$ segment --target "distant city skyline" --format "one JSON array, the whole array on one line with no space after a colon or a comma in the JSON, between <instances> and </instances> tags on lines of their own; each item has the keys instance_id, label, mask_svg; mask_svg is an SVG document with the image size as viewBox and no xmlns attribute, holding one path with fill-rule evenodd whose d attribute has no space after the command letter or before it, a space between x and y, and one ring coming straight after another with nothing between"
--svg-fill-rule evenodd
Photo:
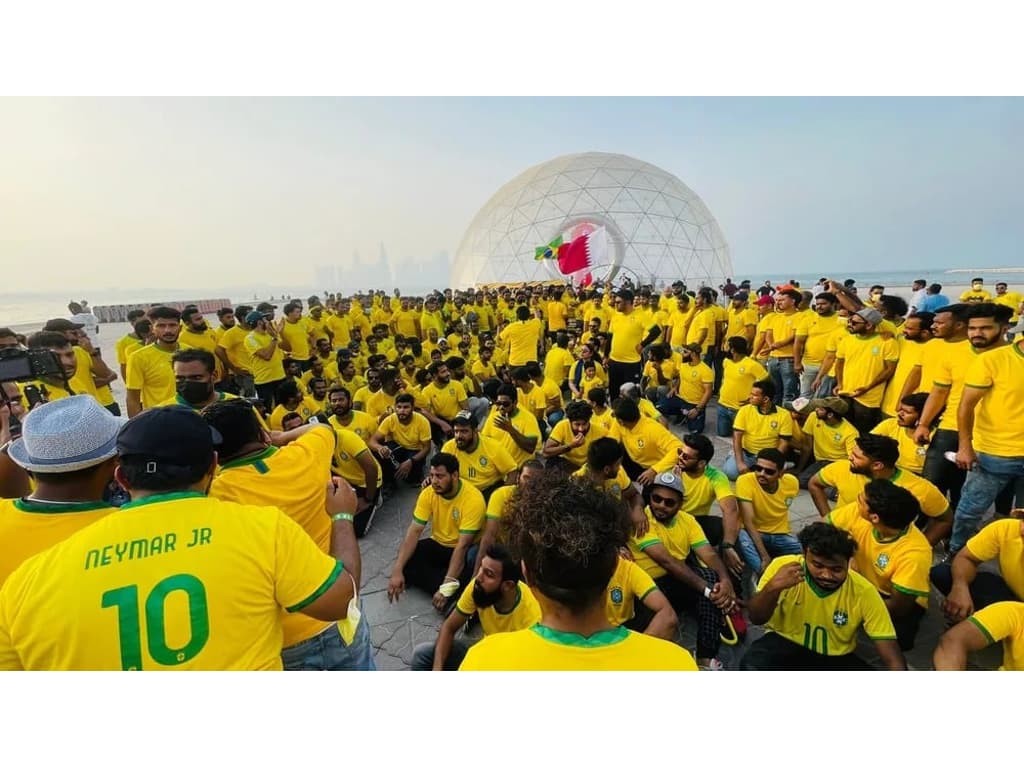
<instances>
[{"instance_id":1,"label":"distant city skyline","mask_svg":"<svg viewBox=\"0 0 1024 768\"><path fill-rule=\"evenodd\" d=\"M453 255L472 218L497 189L528 167L565 153L595 150L627 154L663 167L700 195L725 232L736 273L853 271L1019 265L1024 232L1018 181L1024 174L1024 101L1012 98L622 98L4 99L0 101L0 254L6 266L4 291L57 290L77 294L111 289L160 293L160 287L302 286L314 283L318 266L345 266L347 283L387 279L375 271L351 270L353 252L371 266L384 242L394 284L437 285L448 278L441 254Z\"/></svg>"}]
</instances>

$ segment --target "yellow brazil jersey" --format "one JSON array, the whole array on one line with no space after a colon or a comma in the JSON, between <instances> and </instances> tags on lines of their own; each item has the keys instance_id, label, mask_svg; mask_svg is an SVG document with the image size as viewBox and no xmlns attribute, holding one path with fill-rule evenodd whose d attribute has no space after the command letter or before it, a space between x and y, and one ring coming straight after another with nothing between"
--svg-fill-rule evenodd
<instances>
[{"instance_id":1,"label":"yellow brazil jersey","mask_svg":"<svg viewBox=\"0 0 1024 768\"><path fill-rule=\"evenodd\" d=\"M430 423L423 415L413 412L408 424L402 424L397 415L393 413L384 418L377 430L383 437L386 442L396 442L399 446L409 450L420 451L424 443L428 443L431 438Z\"/></svg>"},{"instance_id":2,"label":"yellow brazil jersey","mask_svg":"<svg viewBox=\"0 0 1024 768\"><path fill-rule=\"evenodd\" d=\"M344 423L335 415L329 416L328 423L337 429L344 429L352 431L357 435L365 442L374 434L377 429L378 425L376 421L366 413L362 411L352 410L349 413L350 418L348 422Z\"/></svg>"},{"instance_id":3,"label":"yellow brazil jersey","mask_svg":"<svg viewBox=\"0 0 1024 768\"><path fill-rule=\"evenodd\" d=\"M244 372L251 372L252 366L251 353L246 346L245 340L249 332L237 324L223 333L218 341L218 345L223 348L229 361L234 368Z\"/></svg>"},{"instance_id":4,"label":"yellow brazil jersey","mask_svg":"<svg viewBox=\"0 0 1024 768\"><path fill-rule=\"evenodd\" d=\"M176 393L174 373L171 360L174 351L164 351L157 344L141 347L129 356L126 375L126 389L139 390L143 408L148 408L174 397Z\"/></svg>"},{"instance_id":5,"label":"yellow brazil jersey","mask_svg":"<svg viewBox=\"0 0 1024 768\"><path fill-rule=\"evenodd\" d=\"M471 648L461 666L461 671L698 671L692 655L678 645L662 639L629 631L623 627L598 632L588 637L573 633L560 632L538 624L529 629L489 636Z\"/></svg>"},{"instance_id":6,"label":"yellow brazil jersey","mask_svg":"<svg viewBox=\"0 0 1024 768\"><path fill-rule=\"evenodd\" d=\"M506 485L500 487L493 492L487 502L485 517L489 520L500 520L504 515L508 503L513 493L517 490L517 486L511 485Z\"/></svg>"},{"instance_id":7,"label":"yellow brazil jersey","mask_svg":"<svg viewBox=\"0 0 1024 768\"><path fill-rule=\"evenodd\" d=\"M881 406L882 413L888 416L895 416L899 406L900 395L909 375L920 362L926 342L919 343L910 341L904 338L897 337L895 340L897 344L899 358L894 375L887 383Z\"/></svg>"},{"instance_id":8,"label":"yellow brazil jersey","mask_svg":"<svg viewBox=\"0 0 1024 768\"><path fill-rule=\"evenodd\" d=\"M959 298L959 302L972 302L977 303L986 302L991 300L991 295L985 289L979 289L977 290L972 288L962 292Z\"/></svg>"},{"instance_id":9,"label":"yellow brazil jersey","mask_svg":"<svg viewBox=\"0 0 1024 768\"><path fill-rule=\"evenodd\" d=\"M74 533L113 512L114 508L103 502L57 503L24 499L2 499L0 503L0 541L4 542L0 550L0 586L19 565L30 557L64 540Z\"/></svg>"},{"instance_id":10,"label":"yellow brazil jersey","mask_svg":"<svg viewBox=\"0 0 1024 768\"><path fill-rule=\"evenodd\" d=\"M780 439L790 440L794 432L793 420L789 412L774 405L769 413L763 413L755 406L748 404L739 409L734 421L733 429L742 433L742 446L743 450L755 455L761 450L767 448L777 448Z\"/></svg>"},{"instance_id":11,"label":"yellow brazil jersey","mask_svg":"<svg viewBox=\"0 0 1024 768\"><path fill-rule=\"evenodd\" d=\"M532 318L524 321L517 320L506 327L499 336L498 343L508 349L508 362L512 367L521 366L529 362L538 360L538 344L542 336L543 328L539 320Z\"/></svg>"},{"instance_id":12,"label":"yellow brazil jersey","mask_svg":"<svg viewBox=\"0 0 1024 768\"><path fill-rule=\"evenodd\" d=\"M831 524L850 533L858 545L854 558L857 571L869 581L881 594L890 595L895 591L913 596L921 607L927 609L930 588L929 574L932 563L932 547L918 528L912 524L892 539L882 539L869 521L861 516L859 503L855 503L835 508L829 515L827 519Z\"/></svg>"},{"instance_id":13,"label":"yellow brazil jersey","mask_svg":"<svg viewBox=\"0 0 1024 768\"><path fill-rule=\"evenodd\" d=\"M1021 305L1024 300L1024 295L1018 292L1012 291L1008 291L1000 296L998 295L992 298L993 303L1009 307L1013 313L1010 320L1010 324L1015 324L1019 319L1019 310Z\"/></svg>"},{"instance_id":14,"label":"yellow brazil jersey","mask_svg":"<svg viewBox=\"0 0 1024 768\"><path fill-rule=\"evenodd\" d=\"M616 499L621 499L623 492L626 488L632 486L628 476L620 465L615 477L604 479L598 483L594 483L594 487L606 493ZM572 477L581 479L586 481L590 478L587 467L583 466L578 470L572 473Z\"/></svg>"},{"instance_id":15,"label":"yellow brazil jersey","mask_svg":"<svg viewBox=\"0 0 1024 768\"><path fill-rule=\"evenodd\" d=\"M775 611L765 625L766 630L775 632L793 642L821 655L838 656L853 652L856 647L858 630L862 627L871 640L896 640L896 633L884 602L876 588L863 576L851 570L841 586L830 592L823 591L807 574L803 555L788 555L773 558L758 583L758 591L762 591L780 569L790 563L798 563L804 570L804 581L781 591Z\"/></svg>"},{"instance_id":16,"label":"yellow brazil jersey","mask_svg":"<svg viewBox=\"0 0 1024 768\"><path fill-rule=\"evenodd\" d=\"M735 497L732 487L726 475L720 470L711 466L707 466L702 474L694 477L685 472L680 475L684 488L684 498L680 510L696 517L709 514L712 503L717 500L720 504L724 499Z\"/></svg>"},{"instance_id":17,"label":"yellow brazil jersey","mask_svg":"<svg viewBox=\"0 0 1024 768\"><path fill-rule=\"evenodd\" d=\"M476 536L482 530L485 517L486 507L483 497L475 487L459 478L457 489L449 496L442 496L433 491L431 487L424 488L420 493L413 511L413 520L422 525L431 524L431 538L443 546L454 549L460 536L470 534Z\"/></svg>"},{"instance_id":18,"label":"yellow brazil jersey","mask_svg":"<svg viewBox=\"0 0 1024 768\"><path fill-rule=\"evenodd\" d=\"M282 423L285 416L291 413L297 413L301 418L303 423L306 423L311 416L319 411L313 410L307 402L303 399L294 409L288 409L282 403L275 406L268 419L269 425L272 430L280 431L284 428Z\"/></svg>"},{"instance_id":19,"label":"yellow brazil jersey","mask_svg":"<svg viewBox=\"0 0 1024 768\"><path fill-rule=\"evenodd\" d=\"M777 490L773 493L768 492L758 484L754 473L746 473L739 476L736 482L736 497L739 502L748 501L753 508L755 529L760 533L773 534L787 534L791 533L789 514L790 507L799 494L799 482L796 476L789 474L784 474L780 477Z\"/></svg>"},{"instance_id":20,"label":"yellow brazil jersey","mask_svg":"<svg viewBox=\"0 0 1024 768\"><path fill-rule=\"evenodd\" d=\"M822 483L837 488L837 507L856 502L871 478L853 472L848 461L836 461L823 467L816 476ZM931 517L940 517L946 512L949 506L945 496L931 483L922 477L897 468L890 479L894 484L907 489L917 498L923 513Z\"/></svg>"},{"instance_id":21,"label":"yellow brazil jersey","mask_svg":"<svg viewBox=\"0 0 1024 768\"><path fill-rule=\"evenodd\" d=\"M284 355L279 345L275 346L274 350L270 358L266 361L255 353L259 351L268 348L272 342L272 338L269 334L256 331L252 331L245 337L244 344L250 355L250 362L255 384L264 384L278 381L284 378L284 369L283 365Z\"/></svg>"},{"instance_id":22,"label":"yellow brazil jersey","mask_svg":"<svg viewBox=\"0 0 1024 768\"><path fill-rule=\"evenodd\" d=\"M618 424L619 437L626 451L632 460L645 469L652 468L659 473L670 470L675 464L678 449L682 447L682 442L666 428L652 419L642 415L631 429L627 429L622 423Z\"/></svg>"},{"instance_id":23,"label":"yellow brazil jersey","mask_svg":"<svg viewBox=\"0 0 1024 768\"><path fill-rule=\"evenodd\" d=\"M214 355L215 365L215 381L223 377L223 365L216 355L216 349L218 345L217 335L214 330L208 327L198 332L183 326L178 341L182 346L195 349L201 349Z\"/></svg>"},{"instance_id":24,"label":"yellow brazil jersey","mask_svg":"<svg viewBox=\"0 0 1024 768\"><path fill-rule=\"evenodd\" d=\"M592 420L588 431L585 436L582 444L561 455L561 457L578 466L582 466L586 463L587 455L590 445L597 439L608 436L608 431L602 426ZM575 436L572 430L571 422L567 419L562 419L552 428L549 438L560 445L568 445L574 442Z\"/></svg>"},{"instance_id":25,"label":"yellow brazil jersey","mask_svg":"<svg viewBox=\"0 0 1024 768\"><path fill-rule=\"evenodd\" d=\"M352 321L349 315L329 315L325 321L326 326L333 335L333 345L335 349L347 347L351 340Z\"/></svg>"},{"instance_id":26,"label":"yellow brazil jersey","mask_svg":"<svg viewBox=\"0 0 1024 768\"><path fill-rule=\"evenodd\" d=\"M748 329L756 328L758 318L756 309L750 307L738 311L730 307L727 311L727 323L725 335L725 340L735 336L747 337Z\"/></svg>"},{"instance_id":27,"label":"yellow brazil jersey","mask_svg":"<svg viewBox=\"0 0 1024 768\"><path fill-rule=\"evenodd\" d=\"M567 320L569 312L568 306L563 301L552 301L547 304L546 313L548 330L551 332L562 331L567 328Z\"/></svg>"},{"instance_id":28,"label":"yellow brazil jersey","mask_svg":"<svg viewBox=\"0 0 1024 768\"><path fill-rule=\"evenodd\" d=\"M1019 342L987 352L975 358L965 376L964 383L967 388L986 390L975 410L975 419L972 442L975 451L1002 457L1018 457L1024 452L1024 385L1024 347Z\"/></svg>"},{"instance_id":29,"label":"yellow brazil jersey","mask_svg":"<svg viewBox=\"0 0 1024 768\"><path fill-rule=\"evenodd\" d=\"M678 396L685 402L696 405L703 401L706 386L714 384L714 372L703 361L696 364L683 364L679 370L679 391Z\"/></svg>"},{"instance_id":30,"label":"yellow brazil jersey","mask_svg":"<svg viewBox=\"0 0 1024 768\"><path fill-rule=\"evenodd\" d=\"M707 537L694 517L684 512L677 512L669 521L664 523L658 520L647 506L645 510L649 526L647 533L643 537L631 536L629 547L634 556L636 565L643 569L652 579L659 579L667 573L646 551L652 546L661 544L673 558L680 561L685 561L691 552L708 544Z\"/></svg>"},{"instance_id":31,"label":"yellow brazil jersey","mask_svg":"<svg viewBox=\"0 0 1024 768\"><path fill-rule=\"evenodd\" d=\"M933 385L938 387L947 388L949 392L944 410L938 425L938 429L957 430L958 426L957 412L962 395L966 373L979 354L966 339L959 342L945 343L945 347L940 347L941 354L934 372L934 380L928 384L925 391L929 391ZM925 370L923 363L922 376Z\"/></svg>"},{"instance_id":32,"label":"yellow brazil jersey","mask_svg":"<svg viewBox=\"0 0 1024 768\"><path fill-rule=\"evenodd\" d=\"M931 393L939 368L940 363L949 343L943 339L933 338L926 342L916 367L920 367L920 381L916 392Z\"/></svg>"},{"instance_id":33,"label":"yellow brazil jersey","mask_svg":"<svg viewBox=\"0 0 1024 768\"><path fill-rule=\"evenodd\" d=\"M800 325L805 321L806 317L803 313L795 311L789 314L778 312L768 315L771 319L766 326L772 332L772 343L784 345L768 353L770 357L783 358L793 357L793 343Z\"/></svg>"},{"instance_id":34,"label":"yellow brazil jersey","mask_svg":"<svg viewBox=\"0 0 1024 768\"><path fill-rule=\"evenodd\" d=\"M288 356L297 360L307 360L312 356L309 341L310 328L305 317L300 317L298 321L294 323L286 319L280 331L281 340L287 342L290 347Z\"/></svg>"},{"instance_id":35,"label":"yellow brazil jersey","mask_svg":"<svg viewBox=\"0 0 1024 768\"><path fill-rule=\"evenodd\" d=\"M766 368L759 362L750 357L745 357L737 361L728 358L723 361L723 376L718 401L720 405L737 410L747 402L754 383L768 376Z\"/></svg>"},{"instance_id":36,"label":"yellow brazil jersey","mask_svg":"<svg viewBox=\"0 0 1024 768\"><path fill-rule=\"evenodd\" d=\"M119 365L126 366L129 354L137 348L142 347L142 341L132 334L127 334L116 342L115 349L116 358Z\"/></svg>"},{"instance_id":37,"label":"yellow brazil jersey","mask_svg":"<svg viewBox=\"0 0 1024 768\"><path fill-rule=\"evenodd\" d=\"M363 404L365 412L373 418L379 423L385 417L394 412L395 399L398 393L391 395L382 389L377 392L367 395Z\"/></svg>"},{"instance_id":38,"label":"yellow brazil jersey","mask_svg":"<svg viewBox=\"0 0 1024 768\"><path fill-rule=\"evenodd\" d=\"M674 348L678 348L685 345L688 334L689 328L696 311L692 301L685 312L679 311L677 307L670 311L667 320L670 327L669 343Z\"/></svg>"},{"instance_id":39,"label":"yellow brazil jersey","mask_svg":"<svg viewBox=\"0 0 1024 768\"><path fill-rule=\"evenodd\" d=\"M876 332L880 335L886 338L894 339L898 332L898 328L896 324L889 320L883 319L876 327Z\"/></svg>"},{"instance_id":40,"label":"yellow brazil jersey","mask_svg":"<svg viewBox=\"0 0 1024 768\"><path fill-rule=\"evenodd\" d=\"M657 590L652 577L634 562L620 557L616 568L606 588L606 596L605 611L607 620L614 625L622 625L634 617L635 611L635 600L642 600L651 592Z\"/></svg>"},{"instance_id":41,"label":"yellow brazil jersey","mask_svg":"<svg viewBox=\"0 0 1024 768\"><path fill-rule=\"evenodd\" d=\"M673 359L668 359L656 364L653 360L649 360L645 363L642 375L649 380L649 385L653 386L656 385L668 386L679 374L679 364Z\"/></svg>"},{"instance_id":42,"label":"yellow brazil jersey","mask_svg":"<svg viewBox=\"0 0 1024 768\"><path fill-rule=\"evenodd\" d=\"M643 326L642 319L634 312L627 315L621 312L615 312L610 321L609 329L612 334L612 342L609 354L609 359L616 362L625 363L640 363L641 357L637 348L646 337L648 329Z\"/></svg>"},{"instance_id":43,"label":"yellow brazil jersey","mask_svg":"<svg viewBox=\"0 0 1024 768\"><path fill-rule=\"evenodd\" d=\"M836 352L836 359L844 361L842 377L842 391L847 392L869 385L884 370L886 363L898 362L899 351L896 342L892 339L884 339L876 333L870 336L859 336L848 334L839 341ZM884 385L878 385L853 399L869 408L880 408L884 393Z\"/></svg>"},{"instance_id":44,"label":"yellow brazil jersey","mask_svg":"<svg viewBox=\"0 0 1024 768\"><path fill-rule=\"evenodd\" d=\"M999 671L1024 671L1024 602L1005 601L986 606L968 618L983 634L990 643L1003 642L1003 661Z\"/></svg>"},{"instance_id":45,"label":"yellow brazil jersey","mask_svg":"<svg viewBox=\"0 0 1024 768\"><path fill-rule=\"evenodd\" d=\"M442 446L441 451L456 456L459 462L460 479L467 481L481 491L485 491L493 485L503 483L506 476L519 466L506 449L497 441L478 433L475 445L468 451L458 450L454 439L450 439Z\"/></svg>"},{"instance_id":46,"label":"yellow brazil jersey","mask_svg":"<svg viewBox=\"0 0 1024 768\"><path fill-rule=\"evenodd\" d=\"M899 447L899 457L897 461L897 467L905 471L920 475L923 471L924 462L927 452L927 445L923 446L916 443L913 437L913 427L909 435L907 429L900 426L896 418L888 418L879 423L871 432L895 439Z\"/></svg>"},{"instance_id":47,"label":"yellow brazil jersey","mask_svg":"<svg viewBox=\"0 0 1024 768\"><path fill-rule=\"evenodd\" d=\"M398 309L394 314L392 320L396 334L408 338L419 338L417 331L417 326L419 319L419 314L414 310L404 310Z\"/></svg>"},{"instance_id":48,"label":"yellow brazil jersey","mask_svg":"<svg viewBox=\"0 0 1024 768\"><path fill-rule=\"evenodd\" d=\"M350 379L345 379L339 372L339 379L338 383L343 387L346 388L353 397L356 392L366 387L366 380L364 376L358 373L354 374Z\"/></svg>"},{"instance_id":49,"label":"yellow brazil jersey","mask_svg":"<svg viewBox=\"0 0 1024 768\"><path fill-rule=\"evenodd\" d=\"M833 461L846 459L850 454L860 433L845 418L841 419L838 425L832 426L823 420L819 420L816 413L812 412L805 421L801 431L813 441L814 459L820 461Z\"/></svg>"},{"instance_id":50,"label":"yellow brazil jersey","mask_svg":"<svg viewBox=\"0 0 1024 768\"><path fill-rule=\"evenodd\" d=\"M609 328L610 312L605 308L600 306L596 306L592 303L588 303L583 311L583 316L584 322L588 327L591 320L596 317L600 322L600 330L606 332Z\"/></svg>"},{"instance_id":51,"label":"yellow brazil jersey","mask_svg":"<svg viewBox=\"0 0 1024 768\"><path fill-rule=\"evenodd\" d=\"M981 561L997 560L1000 573L1003 579L1019 600L1024 601L1024 529L1024 522L1014 519L994 521L985 526L981 531L967 541L966 547L971 555Z\"/></svg>"},{"instance_id":52,"label":"yellow brazil jersey","mask_svg":"<svg viewBox=\"0 0 1024 768\"><path fill-rule=\"evenodd\" d=\"M341 428L334 426L337 441L335 446L332 466L335 472L355 487L365 488L367 483L365 473L358 460L361 455L368 454L377 466L377 476L376 487L381 487L383 478L379 463L370 451L364 439L353 431L349 429Z\"/></svg>"},{"instance_id":53,"label":"yellow brazil jersey","mask_svg":"<svg viewBox=\"0 0 1024 768\"><path fill-rule=\"evenodd\" d=\"M691 344L700 343L703 351L713 347L716 341L717 317L712 307L708 307L699 311L692 317L687 330L686 343Z\"/></svg>"},{"instance_id":54,"label":"yellow brazil jersey","mask_svg":"<svg viewBox=\"0 0 1024 768\"><path fill-rule=\"evenodd\" d=\"M530 588L523 582L517 582L515 603L510 611L503 613L494 606L477 608L473 596L474 581L471 581L465 588L456 605L456 609L460 614L469 617L476 613L479 618L481 628L485 636L506 632L512 632L532 627L541 620L540 606Z\"/></svg>"},{"instance_id":55,"label":"yellow brazil jersey","mask_svg":"<svg viewBox=\"0 0 1024 768\"><path fill-rule=\"evenodd\" d=\"M556 345L549 351L545 357L544 366L544 374L546 378L560 384L566 380L569 371L575 361L571 353L565 348Z\"/></svg>"},{"instance_id":56,"label":"yellow brazil jersey","mask_svg":"<svg viewBox=\"0 0 1024 768\"><path fill-rule=\"evenodd\" d=\"M305 323L312 334L315 342L322 338L328 340L327 326L327 322L323 315L321 315L321 320L316 320L311 317L307 317L301 318Z\"/></svg>"},{"instance_id":57,"label":"yellow brazil jersey","mask_svg":"<svg viewBox=\"0 0 1024 768\"><path fill-rule=\"evenodd\" d=\"M89 394L100 402L100 397L91 372L92 358L86 350L78 346L73 347L77 363L76 373L68 382L71 390L77 394Z\"/></svg>"},{"instance_id":58,"label":"yellow brazil jersey","mask_svg":"<svg viewBox=\"0 0 1024 768\"><path fill-rule=\"evenodd\" d=\"M280 670L282 642L281 607L295 613L324 593L341 574L343 564L322 552L304 530L276 508L234 504L189 491L150 496L128 504L26 562L8 578L0 595L0 669L59 670Z\"/></svg>"},{"instance_id":59,"label":"yellow brazil jersey","mask_svg":"<svg viewBox=\"0 0 1024 768\"><path fill-rule=\"evenodd\" d=\"M432 381L424 387L421 393L422 398L417 396L417 404L430 410L436 416L451 422L461 409L461 404L465 402L468 397L462 383L455 381L450 381L446 384L440 385Z\"/></svg>"},{"instance_id":60,"label":"yellow brazil jersey","mask_svg":"<svg viewBox=\"0 0 1024 768\"><path fill-rule=\"evenodd\" d=\"M497 370L492 358L491 363L484 363L480 358L474 361L471 368L471 373L483 382L497 377Z\"/></svg>"},{"instance_id":61,"label":"yellow brazil jersey","mask_svg":"<svg viewBox=\"0 0 1024 768\"><path fill-rule=\"evenodd\" d=\"M804 345L801 359L804 364L815 365L820 365L825 358L829 337L838 332L845 332L845 321L838 313L824 318L815 312L802 317L796 329L796 336L804 338Z\"/></svg>"},{"instance_id":62,"label":"yellow brazil jersey","mask_svg":"<svg viewBox=\"0 0 1024 768\"><path fill-rule=\"evenodd\" d=\"M329 553L332 526L326 510L327 484L330 478L330 463L334 450L335 438L332 429L318 426L282 448L269 447L259 454L223 464L211 485L210 496L221 500L256 506L276 507L302 527L322 552ZM288 647L321 633L330 624L296 612L283 615L283 647Z\"/></svg>"},{"instance_id":63,"label":"yellow brazil jersey","mask_svg":"<svg viewBox=\"0 0 1024 768\"><path fill-rule=\"evenodd\" d=\"M528 410L517 407L511 417L512 426L524 436L528 438L536 438L536 447L534 452L525 451L515 441L509 433L497 427L494 422L500 414L496 406L493 406L481 431L482 435L495 441L503 447L513 459L518 468L535 456L537 451L542 448L540 428L536 416Z\"/></svg>"}]
</instances>

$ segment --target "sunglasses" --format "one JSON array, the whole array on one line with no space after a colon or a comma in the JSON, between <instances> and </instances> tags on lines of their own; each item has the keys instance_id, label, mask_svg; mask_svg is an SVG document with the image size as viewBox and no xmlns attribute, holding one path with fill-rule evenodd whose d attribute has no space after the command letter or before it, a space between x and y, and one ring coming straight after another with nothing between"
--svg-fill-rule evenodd
<instances>
[{"instance_id":1,"label":"sunglasses","mask_svg":"<svg viewBox=\"0 0 1024 768\"><path fill-rule=\"evenodd\" d=\"M762 473L770 476L777 474L777 470L769 468L760 465L756 465L751 469L756 473Z\"/></svg>"},{"instance_id":2,"label":"sunglasses","mask_svg":"<svg viewBox=\"0 0 1024 768\"><path fill-rule=\"evenodd\" d=\"M651 494L650 499L652 501L662 505L669 506L674 506L679 503L677 499L668 497L661 496L660 494Z\"/></svg>"}]
</instances>

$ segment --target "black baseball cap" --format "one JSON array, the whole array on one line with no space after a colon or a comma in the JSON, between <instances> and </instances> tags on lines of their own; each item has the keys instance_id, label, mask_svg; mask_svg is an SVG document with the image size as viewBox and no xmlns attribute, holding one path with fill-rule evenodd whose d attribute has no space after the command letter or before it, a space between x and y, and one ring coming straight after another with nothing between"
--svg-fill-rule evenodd
<instances>
[{"instance_id":1,"label":"black baseball cap","mask_svg":"<svg viewBox=\"0 0 1024 768\"><path fill-rule=\"evenodd\" d=\"M195 411L187 407L175 405L148 409L129 420L121 429L117 438L118 455L122 457L133 457L158 464L162 462L174 466L198 466L212 461L215 448L222 443L222 436Z\"/></svg>"},{"instance_id":2,"label":"black baseball cap","mask_svg":"<svg viewBox=\"0 0 1024 768\"><path fill-rule=\"evenodd\" d=\"M56 318L47 321L43 328L44 331L51 332L64 332L81 329L85 325L77 323L74 323L69 320L62 318Z\"/></svg>"}]
</instances>

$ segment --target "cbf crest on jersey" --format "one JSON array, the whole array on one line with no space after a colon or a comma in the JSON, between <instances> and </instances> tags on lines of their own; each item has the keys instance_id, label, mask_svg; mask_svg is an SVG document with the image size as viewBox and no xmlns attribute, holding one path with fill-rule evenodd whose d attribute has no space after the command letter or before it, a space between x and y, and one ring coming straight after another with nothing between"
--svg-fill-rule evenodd
<instances>
[{"instance_id":1,"label":"cbf crest on jersey","mask_svg":"<svg viewBox=\"0 0 1024 768\"><path fill-rule=\"evenodd\" d=\"M888 554L883 552L879 554L876 560L875 564L876 568L884 571L890 562L890 558Z\"/></svg>"},{"instance_id":2,"label":"cbf crest on jersey","mask_svg":"<svg viewBox=\"0 0 1024 768\"><path fill-rule=\"evenodd\" d=\"M623 600L623 593L621 587L613 587L610 593L610 597L613 603L617 605L622 604Z\"/></svg>"},{"instance_id":3,"label":"cbf crest on jersey","mask_svg":"<svg viewBox=\"0 0 1024 768\"><path fill-rule=\"evenodd\" d=\"M848 614L844 611L837 609L833 614L832 620L835 625L840 627L844 626L848 623L849 619Z\"/></svg>"}]
</instances>

